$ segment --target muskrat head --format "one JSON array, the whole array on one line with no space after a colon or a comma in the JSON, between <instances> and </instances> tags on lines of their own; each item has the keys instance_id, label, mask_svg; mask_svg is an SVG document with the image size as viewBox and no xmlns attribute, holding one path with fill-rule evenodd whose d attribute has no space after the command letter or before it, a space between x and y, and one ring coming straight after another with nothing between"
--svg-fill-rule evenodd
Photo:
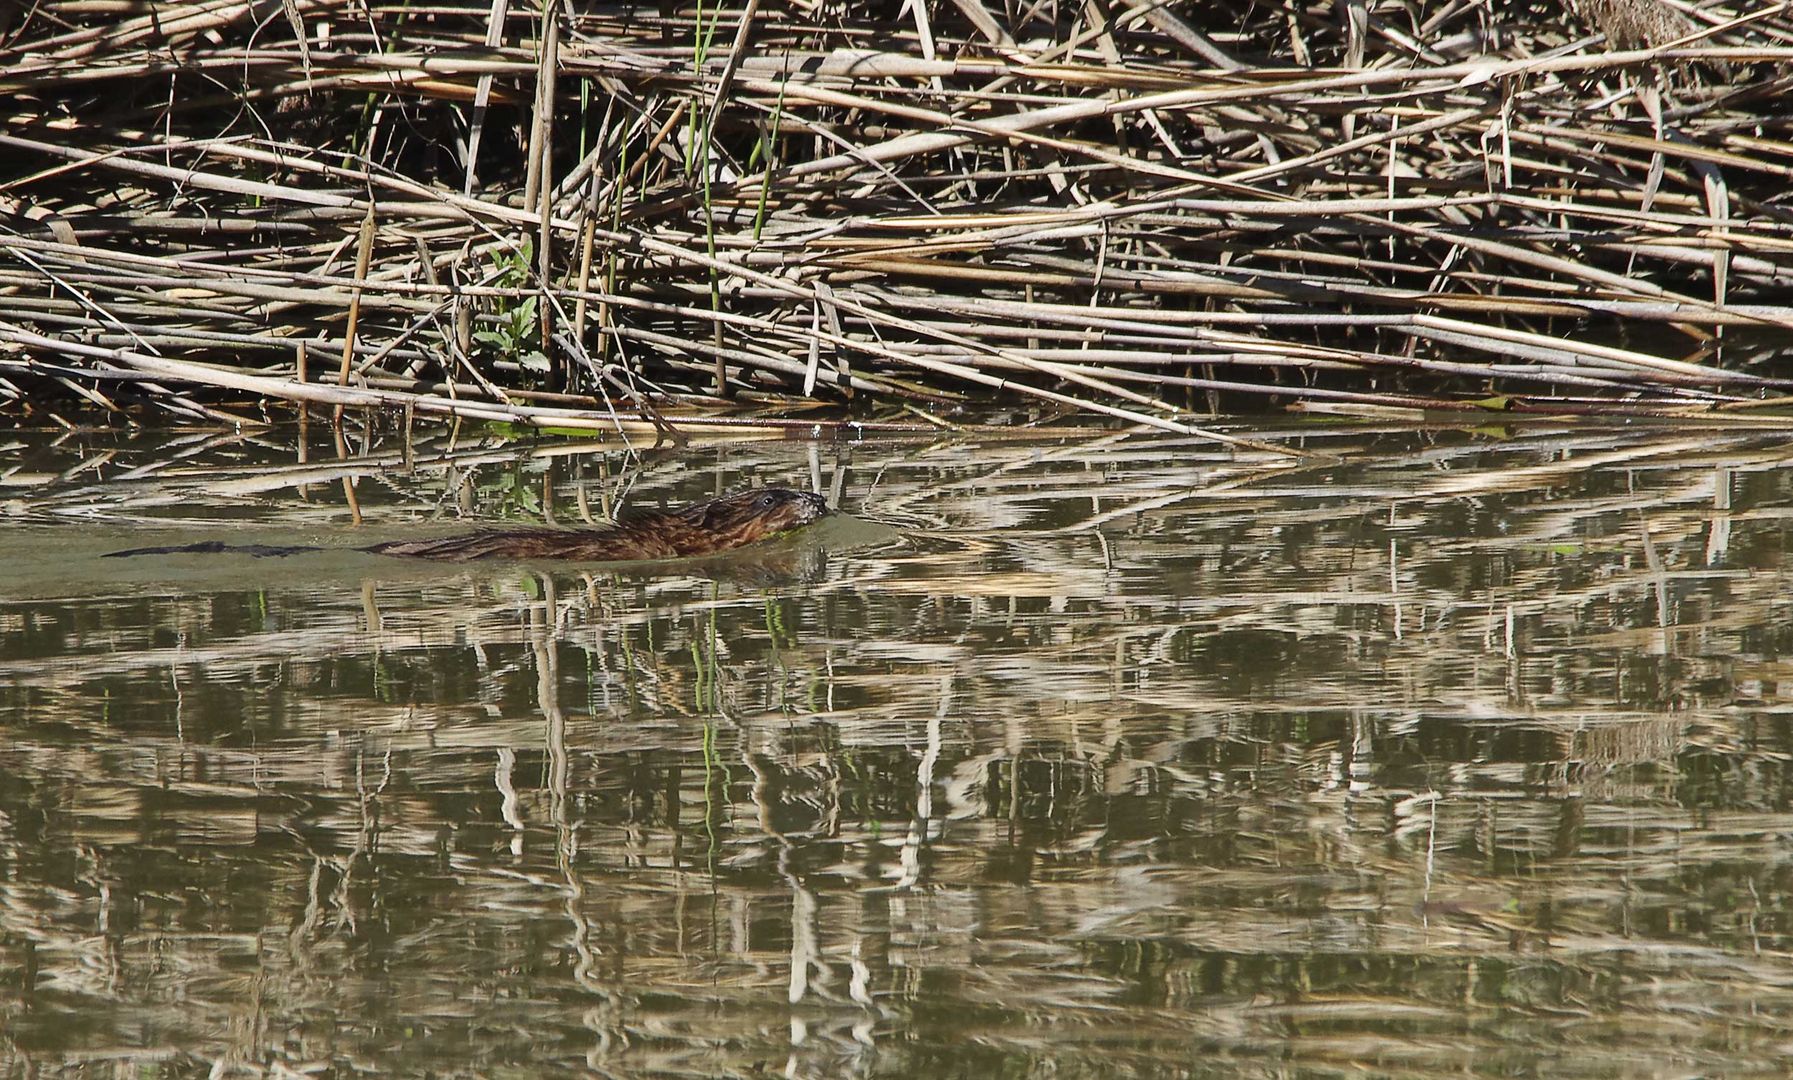
<instances>
[{"instance_id":1,"label":"muskrat head","mask_svg":"<svg viewBox=\"0 0 1793 1080\"><path fill-rule=\"evenodd\" d=\"M826 500L820 495L781 488L763 488L734 493L683 511L677 516L695 530L697 543L681 554L700 554L752 543L799 527L821 518L829 512Z\"/></svg>"}]
</instances>

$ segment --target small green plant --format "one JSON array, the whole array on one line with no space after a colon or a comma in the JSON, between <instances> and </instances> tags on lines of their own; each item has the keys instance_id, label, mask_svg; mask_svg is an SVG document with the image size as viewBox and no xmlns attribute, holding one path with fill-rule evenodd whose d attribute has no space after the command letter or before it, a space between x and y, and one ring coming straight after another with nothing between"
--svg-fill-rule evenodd
<instances>
[{"instance_id":1,"label":"small green plant","mask_svg":"<svg viewBox=\"0 0 1793 1080\"><path fill-rule=\"evenodd\" d=\"M540 349L539 297L532 295L524 297L519 294L532 286L533 244L526 238L517 249L501 250L494 255L495 272L490 281L495 288L516 292L518 296L501 296L494 301L496 309L472 335L475 353L483 359L517 364L523 371L536 375L546 375L550 369L549 359Z\"/></svg>"}]
</instances>

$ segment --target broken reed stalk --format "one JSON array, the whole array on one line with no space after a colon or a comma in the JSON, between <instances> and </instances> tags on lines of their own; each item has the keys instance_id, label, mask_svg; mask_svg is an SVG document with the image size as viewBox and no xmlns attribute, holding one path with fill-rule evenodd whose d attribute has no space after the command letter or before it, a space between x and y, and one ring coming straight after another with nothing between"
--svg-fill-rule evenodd
<instances>
[{"instance_id":1,"label":"broken reed stalk","mask_svg":"<svg viewBox=\"0 0 1793 1080\"><path fill-rule=\"evenodd\" d=\"M303 0L264 26L240 3L180 3L118 22L79 0L45 0L0 44L0 90L15 96L0 163L0 339L15 413L97 377L116 382L108 404L173 394L125 371L213 388L210 397L372 404L562 426L658 411L654 404L871 400L873 409L998 395L1209 438L1186 404L1197 392L1248 402L1692 416L1790 389L1771 357L1793 334L1793 143L1780 104L1793 87L1793 16L1713 5L1686 16L1653 0L1601 0L1544 23L1499 22L1473 6L1336 23L1326 9L1037 7L1006 17L975 2L819 24L797 5L621 10L453 9ZM340 351L339 387L309 385L284 359L304 344ZM448 388L450 404L389 396L421 379ZM519 403L551 389L571 395L554 408ZM352 278L332 265L357 240Z\"/></svg>"}]
</instances>

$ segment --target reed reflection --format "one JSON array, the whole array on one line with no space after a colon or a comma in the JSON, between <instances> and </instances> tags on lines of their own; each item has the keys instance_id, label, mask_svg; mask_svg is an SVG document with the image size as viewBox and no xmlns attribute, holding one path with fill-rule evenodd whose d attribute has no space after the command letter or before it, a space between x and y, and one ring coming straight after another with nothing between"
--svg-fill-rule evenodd
<instances>
[{"instance_id":1,"label":"reed reflection","mask_svg":"<svg viewBox=\"0 0 1793 1080\"><path fill-rule=\"evenodd\" d=\"M1570 1062L1587 1075L1616 1075L1668 1050L1722 1073L1778 1045L1789 903L1778 842L1793 740L1782 719L1788 449L1748 432L1685 437L1536 430L1495 443L1455 434L1338 434L1341 462L1298 467L1138 436L1093 446L909 444L719 447L701 471L637 480L636 494L674 499L768 478L848 491L848 519L881 524L665 574L534 564L442 570L323 558L94 570L114 534L73 535L77 506L133 521L178 512L219 529L247 485L273 504L253 528L303 535L347 527L339 487L283 465L45 489L27 500L28 525L5 531L0 628L0 963L23 975L4 999L12 1055L61 1069L91 1051L197 1072L221 1060L294 1070L356 1059L390 1070L551 1066L625 1072L972 1075L1014 1064L1120 1074L1312 1068L1402 1060L1421 1072ZM365 473L357 506L368 527L394 526L458 491L481 517L544 489L562 516L603 501L616 473L482 447L434 470L425 440L409 473ZM1668 1022L1695 1012L1724 1020L1690 1030Z\"/></svg>"}]
</instances>

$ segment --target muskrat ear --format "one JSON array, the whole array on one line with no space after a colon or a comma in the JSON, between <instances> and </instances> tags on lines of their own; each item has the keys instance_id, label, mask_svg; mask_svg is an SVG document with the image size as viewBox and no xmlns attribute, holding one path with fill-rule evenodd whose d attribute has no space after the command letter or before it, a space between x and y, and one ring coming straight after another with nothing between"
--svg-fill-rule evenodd
<instances>
[{"instance_id":1,"label":"muskrat ear","mask_svg":"<svg viewBox=\"0 0 1793 1080\"><path fill-rule=\"evenodd\" d=\"M703 527L717 529L725 528L740 511L743 505L739 500L719 499L703 505L701 519Z\"/></svg>"}]
</instances>

